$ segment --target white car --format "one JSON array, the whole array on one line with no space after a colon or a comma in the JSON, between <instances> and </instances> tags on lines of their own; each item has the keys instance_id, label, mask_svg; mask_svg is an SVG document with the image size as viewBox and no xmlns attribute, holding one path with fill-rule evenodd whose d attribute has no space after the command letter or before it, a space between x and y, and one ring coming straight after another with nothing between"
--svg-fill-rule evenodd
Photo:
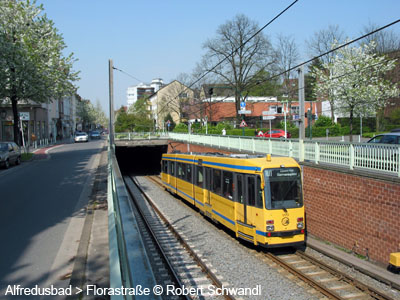
<instances>
[{"instance_id":1,"label":"white car","mask_svg":"<svg viewBox=\"0 0 400 300\"><path fill-rule=\"evenodd\" d=\"M84 132L77 132L74 139L75 143L78 142L88 142L89 138L88 134Z\"/></svg>"}]
</instances>

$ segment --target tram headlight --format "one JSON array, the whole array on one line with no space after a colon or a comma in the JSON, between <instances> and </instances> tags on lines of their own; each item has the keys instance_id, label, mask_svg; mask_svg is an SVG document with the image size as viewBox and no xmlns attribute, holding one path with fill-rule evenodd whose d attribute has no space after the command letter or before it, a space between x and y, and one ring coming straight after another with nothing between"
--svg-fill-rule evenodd
<instances>
[{"instance_id":1,"label":"tram headlight","mask_svg":"<svg viewBox=\"0 0 400 300\"><path fill-rule=\"evenodd\" d=\"M304 219L302 218L297 218L297 228L299 229L303 229L304 227L304 221L303 223Z\"/></svg>"},{"instance_id":2,"label":"tram headlight","mask_svg":"<svg viewBox=\"0 0 400 300\"><path fill-rule=\"evenodd\" d=\"M267 227L266 225L266 230L269 231L274 231L274 220L267 220L266 223Z\"/></svg>"},{"instance_id":3,"label":"tram headlight","mask_svg":"<svg viewBox=\"0 0 400 300\"><path fill-rule=\"evenodd\" d=\"M274 225L267 225L266 229L268 230L266 231L274 231Z\"/></svg>"}]
</instances>

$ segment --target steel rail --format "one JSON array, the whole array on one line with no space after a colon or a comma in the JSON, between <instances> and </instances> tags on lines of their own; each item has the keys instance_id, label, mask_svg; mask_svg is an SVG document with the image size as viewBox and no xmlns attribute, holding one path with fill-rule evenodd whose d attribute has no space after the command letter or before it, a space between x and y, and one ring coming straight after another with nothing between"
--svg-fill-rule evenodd
<instances>
[{"instance_id":1,"label":"steel rail","mask_svg":"<svg viewBox=\"0 0 400 300\"><path fill-rule=\"evenodd\" d=\"M289 272L299 278L324 295L330 299L344 300L338 294L326 288L313 279L292 267L291 265L287 263L283 260L276 256L270 253L264 253L266 257L276 263Z\"/></svg>"},{"instance_id":2,"label":"steel rail","mask_svg":"<svg viewBox=\"0 0 400 300\"><path fill-rule=\"evenodd\" d=\"M321 269L334 277L339 282L343 282L365 294L373 299L382 300L392 300L394 299L366 285L342 272L339 271L331 267L300 251L294 253L305 261L312 264L312 265ZM286 270L314 288L330 299L335 299L340 300L349 299L348 295L341 296L337 293L331 288L325 286L321 283L311 277L311 275L304 273L299 270L291 264L282 259L277 256L270 253L264 253L265 256L282 267Z\"/></svg>"},{"instance_id":3,"label":"steel rail","mask_svg":"<svg viewBox=\"0 0 400 300\"><path fill-rule=\"evenodd\" d=\"M151 198L147 196L144 191L144 194L149 203L157 213L161 219L182 245L187 250L203 271L212 281L217 288L222 288L223 286L222 282L215 275L207 266L195 252L186 242L178 232L158 208L151 199ZM159 186L164 188L159 177L160 176L147 176L147 178ZM224 295L225 299L235 300L235 298L231 295Z\"/></svg>"},{"instance_id":4,"label":"steel rail","mask_svg":"<svg viewBox=\"0 0 400 300\"><path fill-rule=\"evenodd\" d=\"M127 185L127 189L135 206L153 241L156 245L163 259L168 267L169 271L172 276L171 280L172 279L175 285L179 286L181 289L184 285L179 278L162 246L159 242L157 237L146 217L145 214L138 203L136 198L133 193L130 186L127 181L129 180L139 189L143 196L147 199L143 191L139 186L137 182L132 178L128 176L124 176L124 180ZM187 295L182 295L178 298L188 299L186 300L192 299Z\"/></svg>"},{"instance_id":5,"label":"steel rail","mask_svg":"<svg viewBox=\"0 0 400 300\"><path fill-rule=\"evenodd\" d=\"M319 268L336 277L338 281L342 281L356 288L374 299L381 300L394 300L390 296L386 295L371 287L369 287L356 279L351 277L344 273L337 270L322 262L317 260L301 251L297 251L296 254L306 261ZM327 297L331 299L335 299L342 300L347 298L341 296L327 287L315 280L310 276L308 276L283 260L277 256L270 253L264 253L264 255L285 269L289 272L302 280L321 293ZM163 187L160 176L149 176L148 178L161 187Z\"/></svg>"},{"instance_id":6,"label":"steel rail","mask_svg":"<svg viewBox=\"0 0 400 300\"><path fill-rule=\"evenodd\" d=\"M385 295L377 290L373 288L366 285L357 279L353 278L342 272L337 270L330 266L320 261L319 261L312 257L301 251L298 251L295 253L305 260L313 264L326 271L332 275L347 283L352 285L375 299L384 300L394 300L387 295Z\"/></svg>"}]
</instances>

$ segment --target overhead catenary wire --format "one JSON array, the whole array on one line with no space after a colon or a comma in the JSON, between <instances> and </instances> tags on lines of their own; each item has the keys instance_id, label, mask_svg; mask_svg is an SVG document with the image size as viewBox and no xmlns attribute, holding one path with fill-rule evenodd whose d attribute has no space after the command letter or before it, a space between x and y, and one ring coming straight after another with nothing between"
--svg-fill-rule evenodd
<instances>
[{"instance_id":1,"label":"overhead catenary wire","mask_svg":"<svg viewBox=\"0 0 400 300\"><path fill-rule=\"evenodd\" d=\"M298 69L300 66L308 64L313 61L347 46L348 46L369 36L392 26L400 22L400 19L398 19L386 25L372 31L359 37L349 41L330 50L303 62L295 66L285 70L277 74L271 76L263 80L257 80L257 82L248 88L256 87L255 86L281 76L286 73ZM299 0L296 0L264 26L259 30L250 38L234 50L232 51L230 55L226 57L215 65L215 66L206 72L195 81L187 87L182 91L184 92L188 90L213 70L225 61L229 57L233 55L236 51L242 47L269 25L285 12ZM158 113L161 113L167 106L168 108L169 103L176 99L181 93L174 97L170 100L166 102ZM141 81L126 72L116 68L115 69L122 72L135 79Z\"/></svg>"},{"instance_id":2,"label":"overhead catenary wire","mask_svg":"<svg viewBox=\"0 0 400 300\"><path fill-rule=\"evenodd\" d=\"M234 55L238 50L244 46L267 27L280 17L283 14L288 10L295 4L299 1L295 0L288 6L263 26L249 38L241 44L238 47L231 51L231 53L217 63L215 66L208 70L196 80L187 87L182 91L184 92L190 89L203 78L214 70L224 62L230 57ZM168 104L180 96L178 94L166 103L165 104L158 113L161 113L168 105Z\"/></svg>"},{"instance_id":3,"label":"overhead catenary wire","mask_svg":"<svg viewBox=\"0 0 400 300\"><path fill-rule=\"evenodd\" d=\"M391 60L394 60L400 58L400 54L399 56L389 57L382 61L374 64L373 65L369 65L363 68L341 74L330 78L329 80L340 79L338 78L344 77L353 73L366 70L374 67L375 66L383 64ZM212 104L216 104L221 103L228 98L234 96L233 94L231 95L226 96L222 99L217 101L211 102L209 103ZM193 110L191 113L195 114L202 111L204 109L202 108L201 108L196 111L193 112ZM304 86L297 89L300 90L305 89L306 87ZM319 82L322 83L329 81L327 80L323 80ZM194 105L188 105L191 106L197 106L197 104L192 104ZM317 102L319 101L315 101L313 102ZM206 102L208 101L203 101Z\"/></svg>"},{"instance_id":4,"label":"overhead catenary wire","mask_svg":"<svg viewBox=\"0 0 400 300\"><path fill-rule=\"evenodd\" d=\"M370 32L352 40L351 40L328 51L312 58L308 60L286 70L261 81L257 81L256 85L250 86L250 88L260 84L261 83L268 81L281 76L286 73L290 72L297 69L302 66L306 65L324 56L350 45L367 37L385 29L394 25L400 22L400 19L397 19L397 20Z\"/></svg>"},{"instance_id":5,"label":"overhead catenary wire","mask_svg":"<svg viewBox=\"0 0 400 300\"><path fill-rule=\"evenodd\" d=\"M294 66L279 73L271 76L263 80L257 80L257 82L247 88L250 89L260 84L271 80L279 77L286 73L297 69L301 66L306 65L310 63L315 60L327 55L340 49L350 45L363 39L378 32L390 27L400 22L400 18L388 24L374 30L361 36L349 41L330 50ZM173 98L165 104L159 112L162 112L163 109L168 106L169 103L177 98L179 95ZM186 88L189 89L193 84ZM259 29L258 33L262 32ZM197 80L196 83L200 80ZM204 76L200 77L203 78Z\"/></svg>"},{"instance_id":6,"label":"overhead catenary wire","mask_svg":"<svg viewBox=\"0 0 400 300\"><path fill-rule=\"evenodd\" d=\"M125 74L126 75L138 81L139 82L145 82L141 80L126 72L118 68L114 67L112 68L120 72Z\"/></svg>"},{"instance_id":7,"label":"overhead catenary wire","mask_svg":"<svg viewBox=\"0 0 400 300\"><path fill-rule=\"evenodd\" d=\"M281 76L286 73L294 70L299 68L300 66L305 65L313 61L340 49L358 41L368 36L376 33L400 22L400 19L397 20L379 28L352 40L336 47L326 52L319 55L299 64L280 73L271 76L266 79L262 80L258 80L255 84L249 86L249 90L250 89L255 86ZM332 78L330 79L336 79L347 75L352 73L354 72L347 72L349 73L339 75ZM365 69L370 68L376 65L381 64L379 63L372 65L366 67ZM399 57L394 57L396 58L389 58L385 61L398 58ZM305 89L305 87L303 87L299 89Z\"/></svg>"}]
</instances>

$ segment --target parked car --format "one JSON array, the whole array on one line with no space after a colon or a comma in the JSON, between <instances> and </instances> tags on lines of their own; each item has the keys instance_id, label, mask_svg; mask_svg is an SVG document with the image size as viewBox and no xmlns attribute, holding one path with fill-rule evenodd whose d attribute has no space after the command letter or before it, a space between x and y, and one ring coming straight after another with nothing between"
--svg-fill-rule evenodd
<instances>
[{"instance_id":1,"label":"parked car","mask_svg":"<svg viewBox=\"0 0 400 300\"><path fill-rule=\"evenodd\" d=\"M92 131L90 134L90 138L93 139L101 139L101 135L99 131Z\"/></svg>"},{"instance_id":2,"label":"parked car","mask_svg":"<svg viewBox=\"0 0 400 300\"><path fill-rule=\"evenodd\" d=\"M389 133L385 133L377 135L370 139L367 143L371 143L388 144L400 144L400 132L394 131L393 131Z\"/></svg>"},{"instance_id":3,"label":"parked car","mask_svg":"<svg viewBox=\"0 0 400 300\"><path fill-rule=\"evenodd\" d=\"M355 161L355 165L361 167L377 168L388 171L393 171L397 172L398 168L398 160L400 140L400 132L391 132L389 133L379 134L370 139L366 144L355 144L354 147Z\"/></svg>"},{"instance_id":4,"label":"parked car","mask_svg":"<svg viewBox=\"0 0 400 300\"><path fill-rule=\"evenodd\" d=\"M264 132L264 137L270 138L285 138L285 131L281 129L274 129L265 133ZM291 136L290 132L287 132L287 138L291 138Z\"/></svg>"},{"instance_id":5,"label":"parked car","mask_svg":"<svg viewBox=\"0 0 400 300\"><path fill-rule=\"evenodd\" d=\"M0 165L1 165L5 168L9 168L11 163L16 163L14 164L19 165L21 162L21 153L20 148L16 143L12 142L0 142Z\"/></svg>"},{"instance_id":6,"label":"parked car","mask_svg":"<svg viewBox=\"0 0 400 300\"><path fill-rule=\"evenodd\" d=\"M77 132L75 135L74 141L77 142L88 142L89 138L88 134L85 132Z\"/></svg>"}]
</instances>

